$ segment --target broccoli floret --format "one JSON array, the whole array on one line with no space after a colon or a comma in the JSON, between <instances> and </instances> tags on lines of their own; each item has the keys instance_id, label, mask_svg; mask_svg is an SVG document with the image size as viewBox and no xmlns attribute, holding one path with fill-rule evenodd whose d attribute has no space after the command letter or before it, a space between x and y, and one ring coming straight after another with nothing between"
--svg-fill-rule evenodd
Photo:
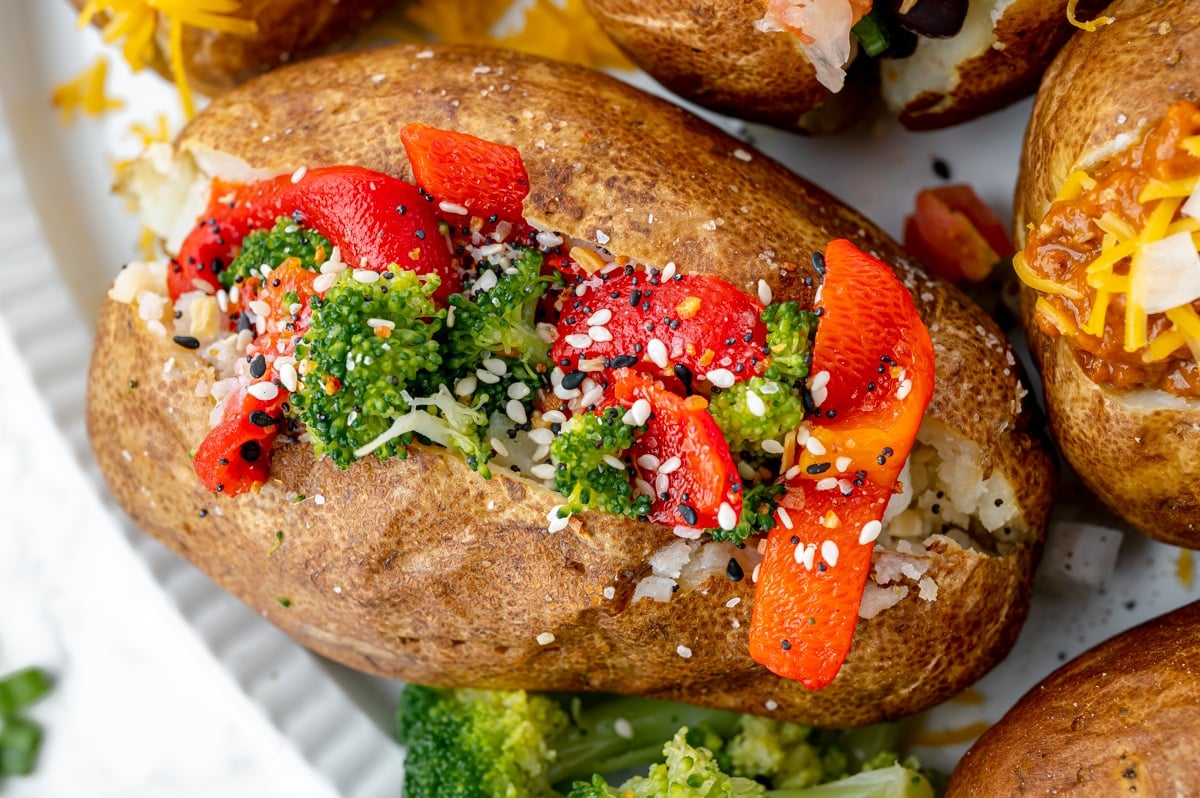
<instances>
[{"instance_id":1,"label":"broccoli floret","mask_svg":"<svg viewBox=\"0 0 1200 798\"><path fill-rule=\"evenodd\" d=\"M800 746L816 754L816 750L807 742L812 729L807 726L745 714L741 719L737 733L730 739L723 752L723 760L732 772L751 778L773 777L785 770L785 765L798 764L792 752ZM818 784L823 773L818 773L816 778L809 783Z\"/></svg>"},{"instance_id":2,"label":"broccoli floret","mask_svg":"<svg viewBox=\"0 0 1200 798\"><path fill-rule=\"evenodd\" d=\"M406 685L397 716L397 736L406 744L405 793L406 798L515 798L519 796L556 796L554 786L589 777L594 772L608 772L646 764L660 758L664 742L684 724L707 729L716 737L733 732L738 714L637 698L588 697L564 703L552 697L518 691L490 691L466 689L444 689Z\"/></svg>"},{"instance_id":3,"label":"broccoli floret","mask_svg":"<svg viewBox=\"0 0 1200 798\"><path fill-rule=\"evenodd\" d=\"M713 540L739 543L754 535L765 534L775 527L775 514L779 500L786 492L786 486L781 483L760 482L752 484L745 483L741 513L738 523L733 529L727 530L716 528L707 530Z\"/></svg>"},{"instance_id":4,"label":"broccoli floret","mask_svg":"<svg viewBox=\"0 0 1200 798\"><path fill-rule=\"evenodd\" d=\"M812 344L818 318L812 311L802 310L795 301L769 304L760 315L767 328L766 342L772 358L764 375L790 385L799 385L808 376L811 364Z\"/></svg>"},{"instance_id":5,"label":"broccoli floret","mask_svg":"<svg viewBox=\"0 0 1200 798\"><path fill-rule=\"evenodd\" d=\"M277 267L288 257L297 257L305 269L318 272L321 263L328 259L333 249L329 240L316 231L300 227L294 220L286 216L280 216L272 228L250 232L242 241L240 253L227 268L219 273L218 279L225 288L230 288L237 282L250 278L262 278L264 268L269 270Z\"/></svg>"},{"instance_id":6,"label":"broccoli floret","mask_svg":"<svg viewBox=\"0 0 1200 798\"><path fill-rule=\"evenodd\" d=\"M598 413L579 413L569 418L551 444L550 457L555 469L554 486L566 499L559 512L561 518L589 508L633 518L645 517L650 512L651 497L641 493L634 495L630 465L622 458L632 445L640 428L624 423L622 408L610 407ZM614 468L609 458L615 458L624 464L625 468Z\"/></svg>"},{"instance_id":7,"label":"broccoli floret","mask_svg":"<svg viewBox=\"0 0 1200 798\"><path fill-rule=\"evenodd\" d=\"M720 427L732 451L761 448L761 442L768 440L779 440L802 423L805 417L804 399L799 389L789 384L765 377L753 377L712 395L709 401L708 409Z\"/></svg>"},{"instance_id":8,"label":"broccoli floret","mask_svg":"<svg viewBox=\"0 0 1200 798\"><path fill-rule=\"evenodd\" d=\"M412 442L412 431L388 435L394 421L412 410L409 384L425 379L440 368L442 360L435 338L446 312L437 308L431 297L440 282L434 276L418 277L414 272L401 270L381 275L375 283L362 282L349 271L341 273L323 297L313 296L311 324L296 348L297 370L301 380L291 398L292 414L306 425L316 452L330 457L341 468L372 451L382 458L403 453L402 447Z\"/></svg>"}]
</instances>

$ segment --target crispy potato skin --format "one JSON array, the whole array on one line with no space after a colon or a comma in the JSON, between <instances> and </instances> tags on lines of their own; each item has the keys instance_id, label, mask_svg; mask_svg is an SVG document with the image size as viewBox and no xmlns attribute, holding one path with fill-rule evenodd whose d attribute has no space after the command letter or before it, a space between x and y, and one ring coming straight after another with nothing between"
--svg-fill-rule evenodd
<instances>
[{"instance_id":1,"label":"crispy potato skin","mask_svg":"<svg viewBox=\"0 0 1200 798\"><path fill-rule=\"evenodd\" d=\"M1121 135L1136 138L1163 116L1171 100L1200 97L1200 7L1187 0L1119 0L1106 11L1118 21L1094 33L1081 33L1070 42L1047 73L1028 127L1015 199L1014 238L1023 248L1029 224L1038 224L1068 175L1078 165L1097 166L1095 153ZM1023 305L1030 348L1042 374L1052 431L1062 451L1086 485L1111 508L1147 535L1174 544L1200 549L1200 402L1177 400L1164 407L1168 395L1159 391L1118 392L1089 380L1064 342L1046 338L1032 321L1034 293L1026 289ZM1095 69L1097 63L1110 64L1111 68Z\"/></svg>"},{"instance_id":2,"label":"crispy potato skin","mask_svg":"<svg viewBox=\"0 0 1200 798\"><path fill-rule=\"evenodd\" d=\"M183 46L186 71L196 90L210 97L228 90L252 77L289 62L316 54L363 27L384 10L397 4L398 0L243 0L237 16L258 22L258 33L252 36L243 36L185 26ZM154 61L155 68L170 79L171 71L168 54L167 23L160 17L157 52ZM82 9L88 0L70 0L77 9Z\"/></svg>"},{"instance_id":3,"label":"crispy potato skin","mask_svg":"<svg viewBox=\"0 0 1200 798\"><path fill-rule=\"evenodd\" d=\"M1098 645L1055 671L1031 690L971 747L953 773L946 798L970 798L974 796L1115 795L1173 796L1194 794L1200 751L1200 680L1196 672L1200 646L1200 603L1194 603L1136 627Z\"/></svg>"},{"instance_id":4,"label":"crispy potato skin","mask_svg":"<svg viewBox=\"0 0 1200 798\"><path fill-rule=\"evenodd\" d=\"M878 98L869 80L852 79L834 103L790 34L759 32L753 25L766 14L766 0L664 0L660 3L631 0L586 0L589 7L609 35L635 63L680 96L719 112L783 128L828 133L862 115ZM1033 92L1044 69L1073 30L1065 18L1066 0L1015 0L994 28L997 45L956 65L962 78L948 93L923 92L896 111L903 125L915 129L934 129L956 124L999 109ZM1104 4L1101 0L1083 0L1081 13ZM887 70L905 69L904 59L887 62ZM837 106L830 125L830 111L812 111L823 104Z\"/></svg>"},{"instance_id":5,"label":"crispy potato skin","mask_svg":"<svg viewBox=\"0 0 1200 798\"><path fill-rule=\"evenodd\" d=\"M858 628L851 656L831 687L812 693L753 664L746 649L754 586L720 576L665 603L630 600L638 579L649 574L648 556L674 538L671 529L593 514L577 516L557 535L544 529L555 495L500 473L485 481L444 451L414 446L407 460L361 460L342 472L301 444L278 445L273 452L273 479L257 496L215 497L202 489L186 455L205 435L211 401L194 393L204 374L191 354L147 333L130 308L108 301L101 311L89 385L89 428L97 460L119 501L139 524L302 643L355 668L400 679L439 684L638 693L760 713L774 700L778 716L827 725L856 725L899 716L939 702L979 677L1010 649L1023 618L1054 479L1050 456L1028 428L1020 387L1001 332L960 293L920 273L893 242L863 218L763 156L735 157L742 144L677 108L594 72L510 53L446 47L398 48L318 60L272 73L220 98L184 130L178 147L215 147L265 169L287 172L304 165L356 163L405 177L411 174L397 134L404 123L420 121L515 145L523 154L533 190L525 206L529 219L580 238L606 231L611 250L657 264L672 258L682 270L716 273L747 289L766 278L778 299L811 300L809 255L835 236L849 236L895 265L930 326L939 361L931 418L980 446L987 467L1007 475L1030 533L1007 557L964 552L948 540L931 559L940 599L926 603L915 594ZM173 355L180 370L164 376L163 363ZM543 631L555 634L551 646L535 643ZM326 500L290 501L297 494Z\"/></svg>"}]
</instances>

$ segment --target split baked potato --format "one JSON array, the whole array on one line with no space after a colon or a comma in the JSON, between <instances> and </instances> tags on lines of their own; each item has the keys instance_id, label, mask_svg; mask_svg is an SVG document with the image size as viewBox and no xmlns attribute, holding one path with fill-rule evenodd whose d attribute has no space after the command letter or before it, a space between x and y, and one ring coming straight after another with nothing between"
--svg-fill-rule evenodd
<instances>
[{"instance_id":1,"label":"split baked potato","mask_svg":"<svg viewBox=\"0 0 1200 798\"><path fill-rule=\"evenodd\" d=\"M536 481L496 468L487 480L442 447L413 443L405 459L364 457L342 471L300 437L275 443L271 478L260 490L233 497L211 494L199 483L190 456L211 427L213 367L199 352L172 343L170 305L107 300L100 313L89 380L88 425L95 456L116 498L136 522L304 645L359 670L429 684L635 693L830 725L864 724L917 711L951 696L986 672L1011 648L1024 617L1055 481L1051 456L1030 424L1030 404L1009 346L994 323L955 289L925 274L878 228L825 193L680 109L592 71L506 52L431 45L324 58L270 73L224 95L190 122L173 146L153 152L125 174L125 187L169 248L196 225L214 175L233 181L352 163L411 180L412 168L397 138L402 125L417 122L516 147L529 175L523 215L541 229L603 246L640 262L722 277L738 286L811 305L814 291L812 256L834 237L848 237L894 266L929 329L936 355L935 391L905 478L912 493L874 549L874 568L848 660L830 686L812 692L753 663L747 651L756 550L678 537L671 528L587 511L548 532L547 521L563 498ZM644 595L653 580L672 586L662 594Z\"/></svg>"},{"instance_id":2,"label":"split baked potato","mask_svg":"<svg viewBox=\"0 0 1200 798\"><path fill-rule=\"evenodd\" d=\"M1016 262L1025 281L1024 311L1031 352L1040 367L1053 436L1084 483L1114 511L1151 537L1193 548L1200 546L1200 389L1196 318L1199 263L1189 231L1197 229L1196 209L1186 201L1200 173L1199 141L1200 119L1193 104L1200 95L1200 7L1185 0L1121 0L1107 9L1115 22L1092 33L1080 33L1066 46L1045 77L1027 132L1015 203L1015 239L1021 252Z\"/></svg>"},{"instance_id":3,"label":"split baked potato","mask_svg":"<svg viewBox=\"0 0 1200 798\"><path fill-rule=\"evenodd\" d=\"M1159 796L1192 794L1196 785L1196 764L1200 759L1200 683L1195 674L1195 660L1200 651L1200 604L1194 603L1147 622L1107 640L1056 670L1034 687L972 746L956 767L946 793L949 798L976 796L1073 795L1086 796L1128 794Z\"/></svg>"},{"instance_id":4,"label":"split baked potato","mask_svg":"<svg viewBox=\"0 0 1200 798\"><path fill-rule=\"evenodd\" d=\"M917 130L947 127L998 109L1033 92L1044 69L1073 30L1067 16L1068 0L953 0L919 0L911 10L908 3L837 0L829 3L801 3L779 0L703 0L650 3L627 0L587 0L603 28L634 62L678 95L718 112L787 129L824 132L846 126L878 100L871 84L878 81L885 104L906 126ZM871 9L890 30L891 44L876 65L861 51L856 36L849 33L851 21ZM1085 17L1104 5L1103 1L1081 2L1079 13ZM839 92L837 72L840 66L849 69L846 88ZM802 44L802 36L817 40L811 49ZM815 61L826 60L821 79Z\"/></svg>"},{"instance_id":5,"label":"split baked potato","mask_svg":"<svg viewBox=\"0 0 1200 798\"><path fill-rule=\"evenodd\" d=\"M178 3L176 9L165 3L159 11L140 0L70 0L77 9L98 9L93 21L102 28L123 19L138 22L132 31L127 28L122 36L139 50L133 57L149 65L170 79L174 76L172 49L172 19L183 22L180 43L183 64L190 85L203 95L215 96L262 72L316 54L363 27L384 10L395 5L397 0L245 0Z\"/></svg>"}]
</instances>

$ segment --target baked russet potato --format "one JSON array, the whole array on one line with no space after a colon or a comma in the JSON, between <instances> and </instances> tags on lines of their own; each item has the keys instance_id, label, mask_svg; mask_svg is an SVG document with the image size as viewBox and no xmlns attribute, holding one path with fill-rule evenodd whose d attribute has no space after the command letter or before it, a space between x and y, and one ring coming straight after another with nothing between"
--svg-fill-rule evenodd
<instances>
[{"instance_id":1,"label":"baked russet potato","mask_svg":"<svg viewBox=\"0 0 1200 798\"><path fill-rule=\"evenodd\" d=\"M919 0L911 10L908 3L840 0L827 3L799 3L794 0L669 0L659 3L628 0L586 0L603 27L632 60L676 94L713 110L787 129L827 132L852 122L869 105L878 101L870 87L876 72L885 104L910 129L930 129L953 125L1003 107L1033 92L1044 69L1073 30L1067 15L1068 0ZM873 9L891 34L891 46L875 66L860 49L849 29L852 21ZM838 71L849 59L853 68L842 91ZM1102 7L1104 2L1081 3L1080 13L1086 15ZM817 42L807 51L797 30ZM813 64L825 59L822 71Z\"/></svg>"},{"instance_id":2,"label":"baked russet potato","mask_svg":"<svg viewBox=\"0 0 1200 798\"><path fill-rule=\"evenodd\" d=\"M1200 121L1194 106L1176 103L1200 98L1200 7L1185 0L1121 1L1107 9L1116 22L1095 32L1076 35L1048 72L1029 123L1015 203L1015 240L1023 251L1017 262L1026 283L1024 308L1031 352L1041 369L1052 432L1084 483L1111 508L1147 535L1178 545L1200 548L1200 347L1196 347L1197 273L1200 267L1188 230L1200 229L1194 206L1186 201L1200 173L1200 150L1194 149ZM1176 190L1146 194L1170 181ZM1171 243L1183 246L1172 255Z\"/></svg>"},{"instance_id":3,"label":"baked russet potato","mask_svg":"<svg viewBox=\"0 0 1200 798\"><path fill-rule=\"evenodd\" d=\"M172 149L163 145L126 173L124 189L141 203L144 217L171 246L195 226L214 174L235 181L350 163L412 179L399 131L414 121L517 148L529 177L523 214L540 229L579 241L602 240L606 250L648 264L676 263L680 272L720 275L738 287L812 304L811 255L834 237L845 236L894 265L929 329L937 357L934 394L904 480L912 493L874 547L874 566L849 657L830 686L812 692L753 663L747 651L757 550L678 536L671 528L587 510L548 533L547 519L564 499L537 480L496 468L486 480L446 449L413 443L405 459L364 457L342 471L300 438L276 442L271 477L257 492L214 496L200 484L189 456L209 431L215 368L203 349L184 349L170 337L171 308L135 290L101 308L89 381L88 425L96 458L116 497L137 523L303 644L342 663L376 674L429 684L634 693L830 725L864 724L917 711L955 694L1005 656L1025 616L1032 572L1044 532L1054 478L1051 457L1029 425L1027 395L1002 332L958 291L925 275L879 229L823 192L684 111L598 73L508 52L431 45L322 58L266 75L222 96L187 125Z\"/></svg>"},{"instance_id":4,"label":"baked russet potato","mask_svg":"<svg viewBox=\"0 0 1200 798\"><path fill-rule=\"evenodd\" d=\"M363 27L384 10L396 4L396 0L233 0L210 0L161 4L156 8L143 0L70 0L77 9L98 10L92 21L103 27L125 16L141 21L135 31L125 30L129 39L144 38L136 57L171 79L174 75L171 34L172 19L183 22L180 44L183 64L191 87L210 97L240 84L251 77L287 63L316 54Z\"/></svg>"},{"instance_id":5,"label":"baked russet potato","mask_svg":"<svg viewBox=\"0 0 1200 798\"><path fill-rule=\"evenodd\" d=\"M1128 794L1160 796L1193 794L1197 782L1196 762L1200 761L1200 682L1195 675L1195 662L1200 650L1200 604L1194 603L1132 628L1098 645L1053 672L1033 688L972 746L956 767L946 793L949 798L976 796L1073 795L1086 796Z\"/></svg>"}]
</instances>

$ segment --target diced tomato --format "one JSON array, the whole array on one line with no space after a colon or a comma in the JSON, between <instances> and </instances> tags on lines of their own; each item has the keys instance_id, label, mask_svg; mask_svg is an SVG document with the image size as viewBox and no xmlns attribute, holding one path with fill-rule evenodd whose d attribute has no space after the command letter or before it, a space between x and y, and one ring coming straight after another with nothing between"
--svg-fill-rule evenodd
<instances>
[{"instance_id":1,"label":"diced tomato","mask_svg":"<svg viewBox=\"0 0 1200 798\"><path fill-rule=\"evenodd\" d=\"M309 326L312 312L310 300L314 293L313 287L317 274L304 268L296 258L289 258L271 272L266 286L261 286L258 279L254 278L243 283L243 291L249 290L250 296L266 303L270 309L268 317L271 321L265 332L253 341L246 351L250 358L261 353L270 367L278 357L293 355L297 343ZM281 320L285 322L284 328L280 330L278 324ZM293 314L293 305L299 305Z\"/></svg>"},{"instance_id":2,"label":"diced tomato","mask_svg":"<svg viewBox=\"0 0 1200 798\"><path fill-rule=\"evenodd\" d=\"M272 226L279 216L293 216L299 224L316 230L341 248L342 259L352 267L383 271L393 264L423 274L437 274L442 280L436 295L443 302L462 285L439 227L439 220L432 203L414 185L382 173L355 166L313 168L304 172L247 184L214 183L211 203L197 226L185 240L168 279L172 300L202 284L217 289L217 274L235 258L245 235L252 230Z\"/></svg>"},{"instance_id":3,"label":"diced tomato","mask_svg":"<svg viewBox=\"0 0 1200 798\"><path fill-rule=\"evenodd\" d=\"M487 218L494 215L511 223L523 221L523 202L529 191L529 180L519 151L514 147L486 140L464 133L414 123L405 125L400 132L400 138L412 166L415 182L438 200L463 206L476 216Z\"/></svg>"},{"instance_id":4,"label":"diced tomato","mask_svg":"<svg viewBox=\"0 0 1200 798\"><path fill-rule=\"evenodd\" d=\"M707 400L698 396L685 398L669 391L657 381L630 369L619 369L614 372L614 381L611 391L612 400L628 410L641 398L651 405L647 429L634 444L633 455L635 462L644 455L650 455L660 464L655 468L647 468L637 462L640 477L657 490L649 518L655 523L703 528L715 528L721 525L722 505L727 505L725 516L735 520L740 517L742 499L741 482L727 443L715 421L707 409ZM657 485L660 475L665 475L667 486L665 494L658 492Z\"/></svg>"},{"instance_id":5,"label":"diced tomato","mask_svg":"<svg viewBox=\"0 0 1200 798\"><path fill-rule=\"evenodd\" d=\"M841 239L830 243L825 251L825 275L818 305L821 315L814 343L811 385L818 411L809 421L812 436L823 445L804 449L798 474L788 486L777 525L768 535L767 554L760 568L750 635L751 656L774 672L817 690L833 679L850 649L874 542L886 504L914 441L934 386L933 344L909 294L886 265Z\"/></svg>"},{"instance_id":6,"label":"diced tomato","mask_svg":"<svg viewBox=\"0 0 1200 798\"><path fill-rule=\"evenodd\" d=\"M567 373L577 369L580 358L606 358L655 375L677 375L685 384L706 379L711 372L722 370L721 376L729 384L763 373L766 329L761 319L762 303L721 278L707 275L677 275L665 281L644 271L619 272L605 280L598 279L564 309L558 323L558 337L550 352L555 363Z\"/></svg>"},{"instance_id":7,"label":"diced tomato","mask_svg":"<svg viewBox=\"0 0 1200 798\"><path fill-rule=\"evenodd\" d=\"M995 212L981 201L969 185L957 184L922 190L917 194L915 213L905 220L904 243L906 249L928 267L930 271L954 283L980 282L987 278L997 263L1012 256L1015 251L1003 224Z\"/></svg>"}]
</instances>

